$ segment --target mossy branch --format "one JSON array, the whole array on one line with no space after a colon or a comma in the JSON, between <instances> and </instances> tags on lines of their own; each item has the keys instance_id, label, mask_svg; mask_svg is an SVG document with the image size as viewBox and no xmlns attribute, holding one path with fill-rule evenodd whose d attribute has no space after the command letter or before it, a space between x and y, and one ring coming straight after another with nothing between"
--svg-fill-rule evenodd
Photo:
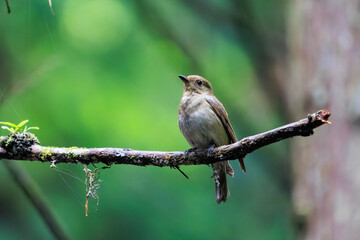
<instances>
[{"instance_id":1,"label":"mossy branch","mask_svg":"<svg viewBox=\"0 0 360 240\"><path fill-rule=\"evenodd\" d=\"M175 152L143 151L120 148L75 148L46 147L38 144L37 139L31 139L32 133L22 133L11 134L6 137L2 137L0 152L0 159L13 159L33 161L52 162L53 164L64 163L80 163L87 164L100 162L108 165L115 164L128 164L142 166L151 165L161 167L168 166L172 167L182 165L193 165L210 164L216 162L241 158L254 151L264 146L289 138L296 136L308 136L312 135L314 129L326 123L331 124L328 120L331 114L326 110L321 110L313 114L309 114L306 118L278 128L269 131L245 138L235 143L218 147L211 150L189 150L185 152ZM26 136L21 135L26 134Z\"/></svg>"}]
</instances>

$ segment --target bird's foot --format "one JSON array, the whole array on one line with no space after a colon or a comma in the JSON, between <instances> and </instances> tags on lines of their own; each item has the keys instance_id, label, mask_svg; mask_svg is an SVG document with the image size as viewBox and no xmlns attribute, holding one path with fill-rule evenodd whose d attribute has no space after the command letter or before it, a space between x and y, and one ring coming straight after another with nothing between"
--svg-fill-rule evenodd
<instances>
[{"instance_id":1,"label":"bird's foot","mask_svg":"<svg viewBox=\"0 0 360 240\"><path fill-rule=\"evenodd\" d=\"M195 147L193 148L191 148L187 150L183 153L185 153L185 155L187 155L192 152L194 152L199 149Z\"/></svg>"},{"instance_id":2,"label":"bird's foot","mask_svg":"<svg viewBox=\"0 0 360 240\"><path fill-rule=\"evenodd\" d=\"M207 157L211 157L213 151L216 146L214 143L213 145L209 146L211 147L207 149Z\"/></svg>"}]
</instances>

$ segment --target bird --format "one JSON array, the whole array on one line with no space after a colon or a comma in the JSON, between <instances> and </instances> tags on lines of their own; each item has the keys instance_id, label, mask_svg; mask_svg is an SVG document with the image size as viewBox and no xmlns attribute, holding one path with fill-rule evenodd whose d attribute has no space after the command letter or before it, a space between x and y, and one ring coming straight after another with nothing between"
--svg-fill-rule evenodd
<instances>
[{"instance_id":1,"label":"bird","mask_svg":"<svg viewBox=\"0 0 360 240\"><path fill-rule=\"evenodd\" d=\"M212 149L216 147L233 143L237 141L236 135L228 117L228 115L222 103L218 100L214 94L211 83L203 77L196 75L188 75L190 76L178 75L184 84L183 89L183 95L178 108L178 123L180 130L191 147L195 149ZM228 160L212 164L213 172L213 177L215 181L215 190L216 200L218 204L226 201L230 194L227 183L226 174L234 177L234 172ZM246 172L244 161L241 157L239 161L242 171Z\"/></svg>"}]
</instances>

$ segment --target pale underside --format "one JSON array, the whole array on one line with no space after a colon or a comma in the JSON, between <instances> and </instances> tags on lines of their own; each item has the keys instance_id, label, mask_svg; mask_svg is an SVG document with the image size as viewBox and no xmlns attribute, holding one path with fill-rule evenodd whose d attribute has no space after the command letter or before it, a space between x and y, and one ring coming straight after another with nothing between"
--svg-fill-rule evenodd
<instances>
[{"instance_id":1,"label":"pale underside","mask_svg":"<svg viewBox=\"0 0 360 240\"><path fill-rule=\"evenodd\" d=\"M221 121L212 109L210 104L206 100L206 96L203 96L195 98L184 97L181 101L181 105L186 105L187 107L179 116L179 124L181 131L190 145L190 146L202 149L208 148L212 146L219 146L228 144L229 142L228 136L224 127Z\"/></svg>"}]
</instances>

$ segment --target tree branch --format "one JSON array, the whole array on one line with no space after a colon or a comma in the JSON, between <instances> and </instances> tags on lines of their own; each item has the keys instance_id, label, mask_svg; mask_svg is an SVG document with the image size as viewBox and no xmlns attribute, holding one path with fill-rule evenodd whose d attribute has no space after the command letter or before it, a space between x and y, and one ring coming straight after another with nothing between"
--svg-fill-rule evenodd
<instances>
[{"instance_id":1,"label":"tree branch","mask_svg":"<svg viewBox=\"0 0 360 240\"><path fill-rule=\"evenodd\" d=\"M87 164L100 162L108 165L115 164L128 164L142 166L151 165L161 167L168 166L172 167L182 165L194 165L209 164L226 160L231 160L244 157L255 150L270 144L289 138L296 136L308 136L312 135L314 129L326 123L331 124L328 120L331 114L326 110L321 110L313 114L309 114L307 118L298 121L269 131L245 138L235 143L218 147L211 150L197 150L191 149L185 152L142 151L129 149L115 148L78 148L74 147L70 148L48 147L33 144L35 140L29 140L28 136L23 136L9 135L11 140L3 140L0 149L0 159L15 159L35 161L50 162L54 164L61 163L82 163Z\"/></svg>"}]
</instances>

